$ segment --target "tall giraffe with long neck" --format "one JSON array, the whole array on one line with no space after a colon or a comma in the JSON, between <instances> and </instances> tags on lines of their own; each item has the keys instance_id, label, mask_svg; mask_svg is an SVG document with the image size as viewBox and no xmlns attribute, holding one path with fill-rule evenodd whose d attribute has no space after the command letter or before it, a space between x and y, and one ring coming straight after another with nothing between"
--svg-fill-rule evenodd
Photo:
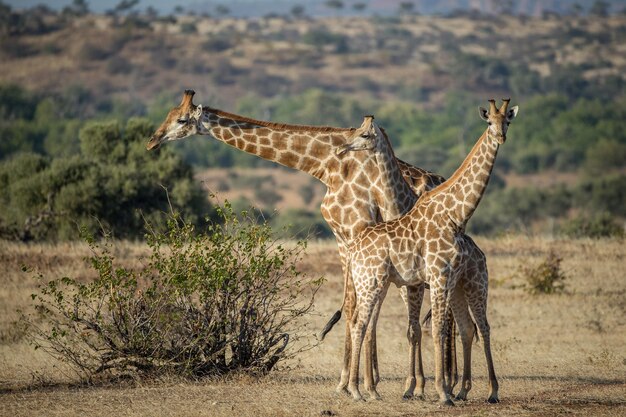
<instances>
[{"instance_id":1,"label":"tall giraffe with long neck","mask_svg":"<svg viewBox=\"0 0 626 417\"><path fill-rule=\"evenodd\" d=\"M152 136L147 146L148 150L157 148L167 141L179 140L195 134L210 135L223 142L244 151L307 173L317 178L326 185L327 191L321 206L322 214L336 237L347 290L343 308L347 316L344 364L338 390L345 390L348 383L351 343L349 323L352 314L354 294L347 273L347 247L354 237L366 227L383 220L390 220L409 210L414 204L419 194L443 182L442 177L412 166L402 161L398 161L403 176L411 185L413 192L402 192L390 198L381 182L380 172L376 166L373 155L357 154L341 157L336 154L335 149L356 137L366 137L376 134L371 118L366 118L359 129L304 126L281 124L255 120L219 110L192 104L194 92L187 89L180 105L170 111L165 120ZM419 298L419 302L408 302L410 317L417 317L424 289L411 288L408 292L401 290L403 297L407 302ZM375 342L375 333L371 333L371 351L366 349L367 371L378 376ZM409 341L414 351L417 337L421 332L418 324L411 326ZM413 396L415 384L407 383L406 397ZM423 394L423 376L421 381L419 395ZM418 362L422 363L418 346Z\"/></svg>"},{"instance_id":2,"label":"tall giraffe with long neck","mask_svg":"<svg viewBox=\"0 0 626 417\"><path fill-rule=\"evenodd\" d=\"M362 399L358 386L360 351L366 332L374 331L382 302L391 283L401 286L430 285L435 363L435 387L443 404L453 405L449 396L450 388L444 386L444 368L443 345L448 325L448 311L452 309L461 334L464 353L464 370L462 388L458 398L465 399L471 386L471 345L473 329L467 307L469 306L483 341L489 376L490 394L487 400L492 403L498 402L498 387L490 347L490 332L486 314L488 278L484 255L463 233L467 222L473 214L483 195L490 177L499 146L505 142L509 123L517 114L517 106L509 110L507 98L499 110L490 99L490 110L480 109L481 116L489 125L462 164L448 180L435 189L424 193L413 208L400 218L366 228L353 242L350 248L350 271L356 294L356 311L352 318L352 352L349 389L355 399ZM386 141L359 137L349 144L338 148L338 153L357 150L375 150L387 164L394 161L393 152Z\"/></svg>"}]
</instances>

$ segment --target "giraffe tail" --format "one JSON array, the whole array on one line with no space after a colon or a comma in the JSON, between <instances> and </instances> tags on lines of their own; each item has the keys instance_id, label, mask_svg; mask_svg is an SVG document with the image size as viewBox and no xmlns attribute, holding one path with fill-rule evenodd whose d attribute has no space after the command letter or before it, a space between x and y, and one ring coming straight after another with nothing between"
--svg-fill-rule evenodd
<instances>
[{"instance_id":1,"label":"giraffe tail","mask_svg":"<svg viewBox=\"0 0 626 417\"><path fill-rule=\"evenodd\" d=\"M323 341L326 335L334 326L337 322L341 319L342 311L345 305L347 297L348 287L351 282L351 273L348 267L348 272L344 274L344 287L342 303L340 308L331 318L317 337L319 341ZM348 261L348 266L351 263Z\"/></svg>"},{"instance_id":2,"label":"giraffe tail","mask_svg":"<svg viewBox=\"0 0 626 417\"><path fill-rule=\"evenodd\" d=\"M318 336L318 340L323 341L326 335L334 326L340 319L342 314L342 310L339 310L335 312L335 313L319 334Z\"/></svg>"},{"instance_id":3,"label":"giraffe tail","mask_svg":"<svg viewBox=\"0 0 626 417\"><path fill-rule=\"evenodd\" d=\"M429 309L429 310L426 314L422 320L422 326L426 327L430 327L431 325L432 313L432 309Z\"/></svg>"},{"instance_id":4,"label":"giraffe tail","mask_svg":"<svg viewBox=\"0 0 626 417\"><path fill-rule=\"evenodd\" d=\"M426 314L422 320L422 326L426 327L430 327L431 325L432 313L432 309L430 309ZM476 342L480 341L479 333L478 331L478 327L474 318L470 313L471 320L474 327L474 335L476 338Z\"/></svg>"}]
</instances>

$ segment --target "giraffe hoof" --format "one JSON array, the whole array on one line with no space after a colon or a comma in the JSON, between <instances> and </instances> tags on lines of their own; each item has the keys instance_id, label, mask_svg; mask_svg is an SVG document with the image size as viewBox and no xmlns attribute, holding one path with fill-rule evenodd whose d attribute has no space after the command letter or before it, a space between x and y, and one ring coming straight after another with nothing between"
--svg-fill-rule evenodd
<instances>
[{"instance_id":1,"label":"giraffe hoof","mask_svg":"<svg viewBox=\"0 0 626 417\"><path fill-rule=\"evenodd\" d=\"M348 391L353 398L354 401L365 401L362 396L358 388L350 388L349 386Z\"/></svg>"},{"instance_id":2,"label":"giraffe hoof","mask_svg":"<svg viewBox=\"0 0 626 417\"><path fill-rule=\"evenodd\" d=\"M365 399L361 396L354 396L353 394L353 401L356 402L365 402Z\"/></svg>"},{"instance_id":3,"label":"giraffe hoof","mask_svg":"<svg viewBox=\"0 0 626 417\"><path fill-rule=\"evenodd\" d=\"M426 398L424 394L416 394L405 393L403 396L403 400L405 401L416 400L420 401L424 401Z\"/></svg>"},{"instance_id":4,"label":"giraffe hoof","mask_svg":"<svg viewBox=\"0 0 626 417\"><path fill-rule=\"evenodd\" d=\"M378 392L374 390L370 391L368 393L371 399L379 401L383 400L382 399L381 395Z\"/></svg>"},{"instance_id":5,"label":"giraffe hoof","mask_svg":"<svg viewBox=\"0 0 626 417\"><path fill-rule=\"evenodd\" d=\"M467 401L467 394L462 392L458 392L460 393L455 397L455 400L462 401Z\"/></svg>"},{"instance_id":6,"label":"giraffe hoof","mask_svg":"<svg viewBox=\"0 0 626 417\"><path fill-rule=\"evenodd\" d=\"M446 400L441 402L441 405L444 406L448 407L455 406L455 405L452 400L448 399Z\"/></svg>"},{"instance_id":7,"label":"giraffe hoof","mask_svg":"<svg viewBox=\"0 0 626 417\"><path fill-rule=\"evenodd\" d=\"M500 400L496 397L489 397L487 400L488 403L492 404L496 404L500 402Z\"/></svg>"},{"instance_id":8,"label":"giraffe hoof","mask_svg":"<svg viewBox=\"0 0 626 417\"><path fill-rule=\"evenodd\" d=\"M339 385L335 388L335 392L340 395L342 394L345 395L351 395L346 386Z\"/></svg>"}]
</instances>

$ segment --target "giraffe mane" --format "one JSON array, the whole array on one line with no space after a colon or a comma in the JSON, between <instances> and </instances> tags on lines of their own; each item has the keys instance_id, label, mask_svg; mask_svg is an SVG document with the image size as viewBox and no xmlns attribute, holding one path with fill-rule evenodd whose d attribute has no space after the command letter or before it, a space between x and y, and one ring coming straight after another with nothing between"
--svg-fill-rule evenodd
<instances>
[{"instance_id":1,"label":"giraffe mane","mask_svg":"<svg viewBox=\"0 0 626 417\"><path fill-rule=\"evenodd\" d=\"M458 177L460 177L465 169L471 162L471 157L478 149L480 145L481 140L486 136L488 131L486 129L479 140L476 143L461 165L457 169L447 180L433 189L424 193L419 200L423 201L429 198L431 198L445 191L453 184L457 181Z\"/></svg>"},{"instance_id":2,"label":"giraffe mane","mask_svg":"<svg viewBox=\"0 0 626 417\"><path fill-rule=\"evenodd\" d=\"M298 125L287 124L264 121L254 119L221 110L208 107L204 107L202 110L217 114L218 116L228 118L240 122L248 123L274 129L282 129L296 131L329 132L351 132L356 130L356 128L342 128L326 126L320 126Z\"/></svg>"}]
</instances>

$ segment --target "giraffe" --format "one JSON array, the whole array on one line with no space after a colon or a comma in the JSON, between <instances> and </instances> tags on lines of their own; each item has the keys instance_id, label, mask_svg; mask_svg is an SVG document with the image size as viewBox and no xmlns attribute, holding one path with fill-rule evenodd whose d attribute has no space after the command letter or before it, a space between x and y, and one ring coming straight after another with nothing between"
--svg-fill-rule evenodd
<instances>
[{"instance_id":1,"label":"giraffe","mask_svg":"<svg viewBox=\"0 0 626 417\"><path fill-rule=\"evenodd\" d=\"M443 344L448 325L448 312L451 308L460 331L464 353L464 368L462 386L458 399L465 399L470 388L470 356L473 327L468 310L468 304L483 342L489 377L490 393L487 402L498 403L498 387L490 347L490 332L486 314L487 298L487 271L482 252L471 252L470 240L464 239L465 226L482 198L492 171L499 146L505 142L508 125L517 114L518 106L508 109L509 99L505 99L499 110L491 99L489 109L480 108L480 115L489 125L455 173L440 186L421 195L416 204L408 213L394 220L366 227L353 241L350 247L349 267L356 294L356 309L351 322L352 349L349 390L356 401L362 399L358 386L358 377L360 352L366 333L375 329L379 311L390 284L405 286L428 283L430 287L435 365L435 387L443 404L452 405L449 388L444 386L444 369ZM342 154L350 151L377 149L376 138L357 137L353 142L338 148L337 153ZM476 282L485 284L474 287L471 279L466 279L473 274L480 276ZM388 153L379 153L393 163L390 147ZM472 261L473 255L482 258ZM480 268L470 267L472 263Z\"/></svg>"},{"instance_id":2,"label":"giraffe","mask_svg":"<svg viewBox=\"0 0 626 417\"><path fill-rule=\"evenodd\" d=\"M347 248L349 243L361 230L382 220L390 220L409 211L421 193L434 187L445 180L441 177L398 160L398 164L405 180L409 182L412 190L403 191L392 196L387 194L372 155L356 154L340 157L333 150L357 136L367 137L376 133L376 127L371 117L366 117L359 129L349 128L316 127L281 124L255 120L216 109L193 104L194 91L186 90L179 106L173 108L148 142L147 150L156 149L167 141L180 140L195 134L210 135L227 144L252 154L310 174L326 185L327 190L321 206L322 215L335 235L342 264L345 287L344 310L347 317L344 361L338 391L346 391L351 353L351 339L349 331L349 323L354 303L350 301L354 297L347 271ZM418 317L424 290L417 288L401 289L401 294L406 302L410 317ZM371 340L365 353L368 372L378 381L375 333L370 334ZM411 350L415 351L416 333L422 334L417 320L417 326L411 325L413 335L409 339ZM408 382L405 397L413 396L415 385ZM423 375L418 396L423 394ZM418 347L418 363L421 364L421 354ZM418 298L419 302L408 302Z\"/></svg>"}]
</instances>

